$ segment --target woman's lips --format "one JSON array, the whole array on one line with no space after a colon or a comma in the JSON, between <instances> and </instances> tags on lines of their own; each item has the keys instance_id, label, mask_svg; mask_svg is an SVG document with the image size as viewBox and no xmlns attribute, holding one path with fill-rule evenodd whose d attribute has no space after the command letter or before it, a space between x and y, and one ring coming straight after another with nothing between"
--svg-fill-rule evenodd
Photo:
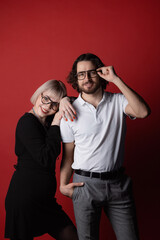
<instances>
[{"instance_id":1,"label":"woman's lips","mask_svg":"<svg viewBox=\"0 0 160 240\"><path fill-rule=\"evenodd\" d=\"M41 107L41 109L42 113L46 114L50 111L48 111Z\"/></svg>"}]
</instances>

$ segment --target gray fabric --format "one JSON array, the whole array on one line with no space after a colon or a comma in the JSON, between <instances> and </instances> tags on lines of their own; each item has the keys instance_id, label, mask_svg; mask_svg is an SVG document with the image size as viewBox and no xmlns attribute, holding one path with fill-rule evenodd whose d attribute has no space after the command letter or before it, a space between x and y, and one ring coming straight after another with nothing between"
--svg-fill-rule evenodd
<instances>
[{"instance_id":1,"label":"gray fabric","mask_svg":"<svg viewBox=\"0 0 160 240\"><path fill-rule=\"evenodd\" d=\"M75 187L72 199L73 200L74 210L78 232L79 240L99 240L99 225L101 214L102 208L108 217L111 223L117 238L117 240L139 240L138 231L136 217L135 208L132 191L132 181L127 175L123 175L120 179L112 180L103 180L94 178L86 177L80 175L74 174L73 182L83 182L85 183L83 187Z\"/></svg>"}]
</instances>

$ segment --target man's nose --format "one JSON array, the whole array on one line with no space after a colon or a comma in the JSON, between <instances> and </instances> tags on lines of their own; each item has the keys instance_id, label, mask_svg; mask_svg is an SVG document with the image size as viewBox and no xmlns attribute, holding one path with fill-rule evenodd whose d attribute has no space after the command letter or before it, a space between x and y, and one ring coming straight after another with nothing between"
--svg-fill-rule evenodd
<instances>
[{"instance_id":1,"label":"man's nose","mask_svg":"<svg viewBox=\"0 0 160 240\"><path fill-rule=\"evenodd\" d=\"M85 79L87 80L91 79L91 77L90 72L86 72L86 73Z\"/></svg>"}]
</instances>

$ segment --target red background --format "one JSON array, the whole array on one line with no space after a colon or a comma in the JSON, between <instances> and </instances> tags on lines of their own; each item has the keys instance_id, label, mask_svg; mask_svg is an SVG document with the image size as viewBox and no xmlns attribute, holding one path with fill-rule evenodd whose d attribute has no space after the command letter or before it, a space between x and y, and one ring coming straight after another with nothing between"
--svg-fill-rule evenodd
<instances>
[{"instance_id":1,"label":"red background","mask_svg":"<svg viewBox=\"0 0 160 240\"><path fill-rule=\"evenodd\" d=\"M125 164L128 172L134 180L134 189L141 240L157 239L159 234L159 204L160 200L159 193L159 143L159 119L158 94L160 70L159 63L160 48L159 19L160 5L158 0L137 0L131 1L119 0L84 0L78 1L72 0L68 1L62 0L0 0L0 70L1 84L0 99L1 111L0 157L1 161L0 174L0 239L4 239L4 227L5 217L4 200L13 171L13 166L17 159L14 153L14 137L16 124L20 116L31 108L30 97L37 87L49 79L60 79L65 82L66 76L70 70L74 60L82 53L91 52L99 56L106 65L114 65L116 71L126 83L142 95L149 104L152 110L151 116L143 120L128 121L128 131L126 141L126 155ZM100 229L100 240L115 240L115 236L107 219L103 213ZM62 205L74 222L74 218L71 200L61 195L58 188L57 193L58 202ZM46 234L35 239L39 240L51 240L50 236ZM67 85L69 95L78 95L71 87ZM108 91L119 91L110 84ZM57 164L57 178L59 184L59 160Z\"/></svg>"}]
</instances>

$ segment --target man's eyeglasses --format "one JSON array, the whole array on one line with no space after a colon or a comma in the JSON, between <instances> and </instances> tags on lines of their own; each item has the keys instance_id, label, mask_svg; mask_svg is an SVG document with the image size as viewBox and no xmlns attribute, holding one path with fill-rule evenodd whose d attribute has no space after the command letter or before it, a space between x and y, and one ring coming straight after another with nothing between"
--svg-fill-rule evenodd
<instances>
[{"instance_id":1,"label":"man's eyeglasses","mask_svg":"<svg viewBox=\"0 0 160 240\"><path fill-rule=\"evenodd\" d=\"M50 108L51 108L56 111L58 109L59 105L59 103L58 102L54 102L47 96L43 96L43 92L41 95L41 102L44 104L50 104Z\"/></svg>"},{"instance_id":2,"label":"man's eyeglasses","mask_svg":"<svg viewBox=\"0 0 160 240\"><path fill-rule=\"evenodd\" d=\"M93 78L99 75L96 73L101 71L97 71L96 69L92 69L94 70L91 70L79 72L74 76L76 76L78 80L84 80L86 78L86 74L87 74L88 78Z\"/></svg>"}]
</instances>

